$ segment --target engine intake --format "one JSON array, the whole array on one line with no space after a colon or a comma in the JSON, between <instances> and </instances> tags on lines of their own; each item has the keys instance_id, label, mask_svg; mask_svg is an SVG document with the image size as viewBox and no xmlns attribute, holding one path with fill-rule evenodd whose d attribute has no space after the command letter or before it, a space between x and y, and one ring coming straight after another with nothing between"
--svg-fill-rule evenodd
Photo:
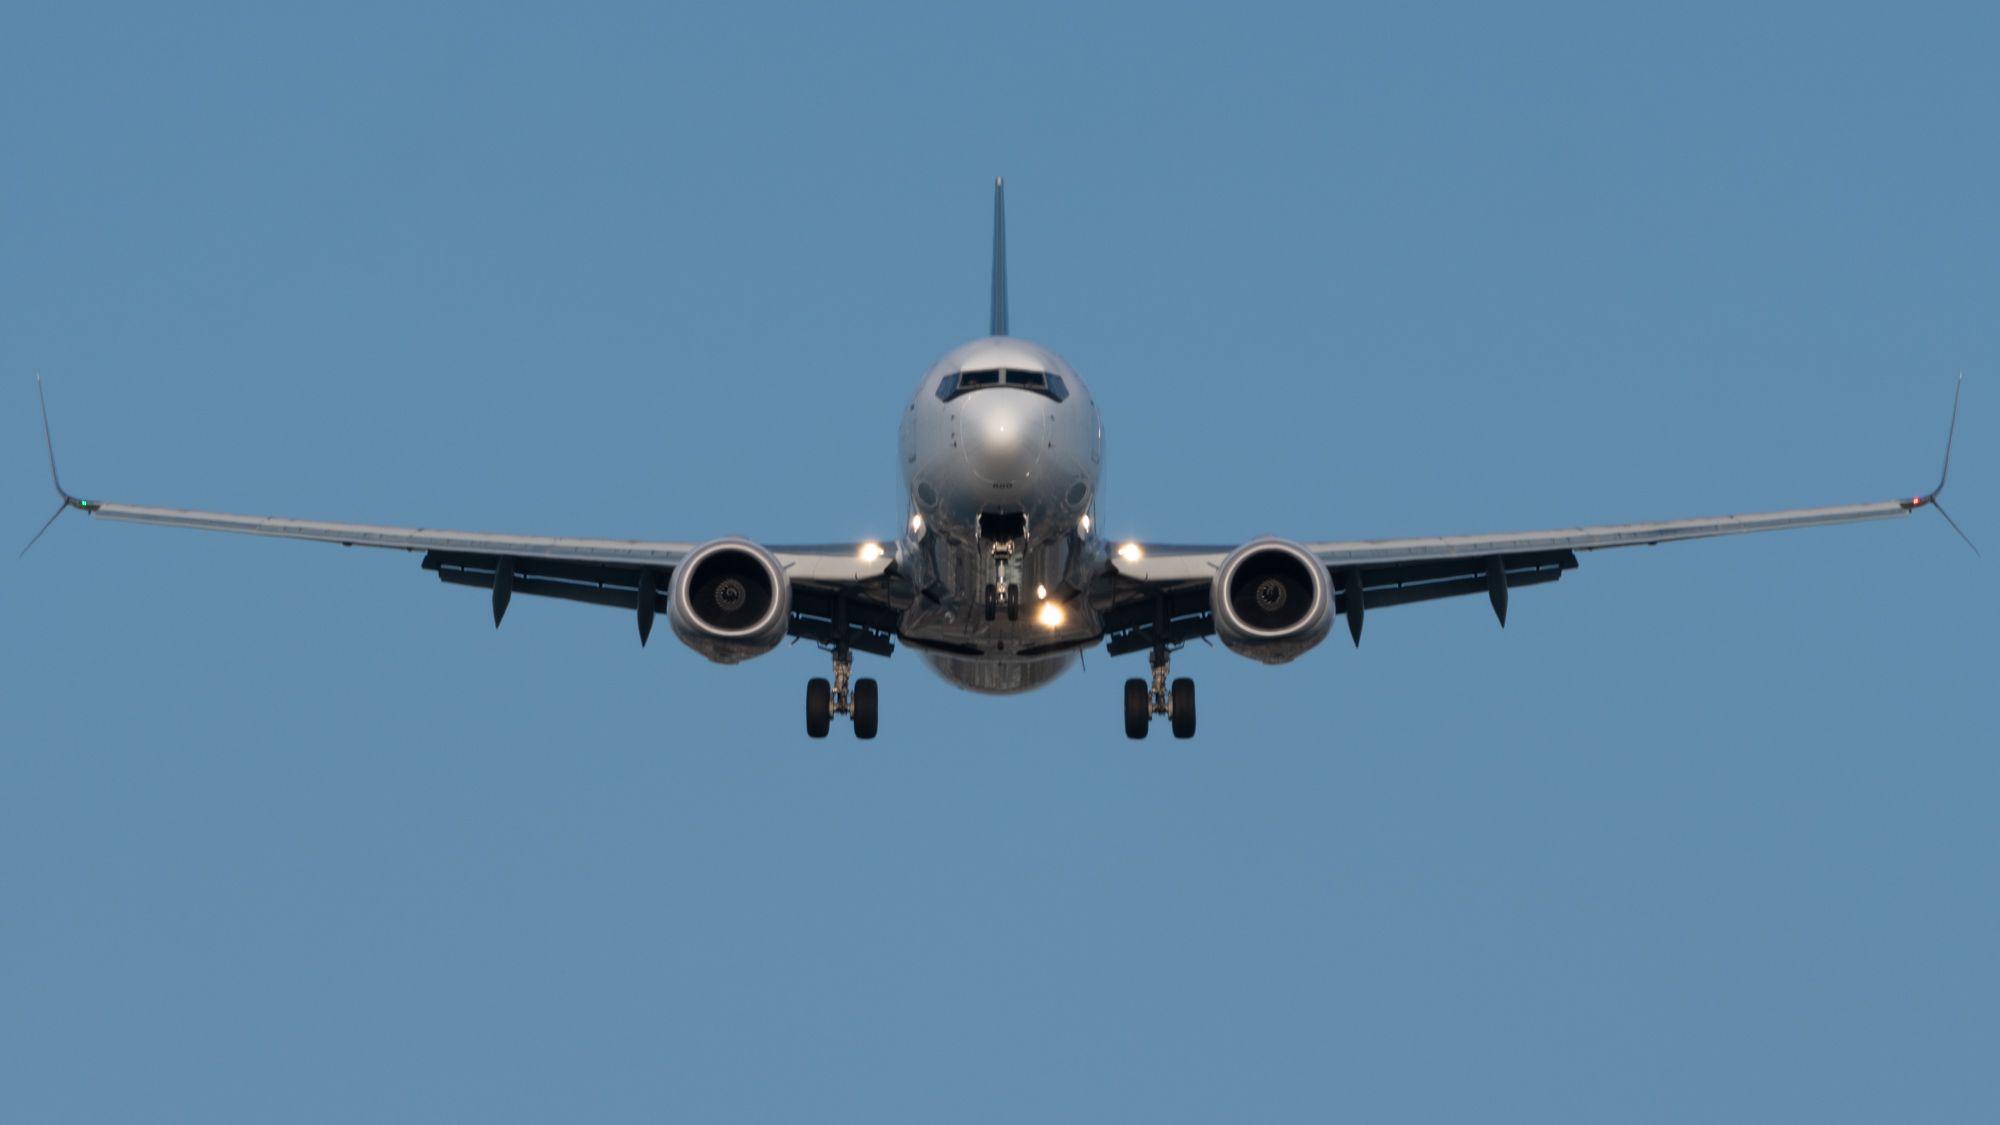
<instances>
[{"instance_id":1,"label":"engine intake","mask_svg":"<svg viewBox=\"0 0 2000 1125\"><path fill-rule=\"evenodd\" d=\"M1319 644L1330 632L1334 595L1327 568L1300 544L1273 538L1261 538L1236 549L1225 558L1212 581L1211 604L1218 639L1233 652L1270 664L1289 662Z\"/></svg>"},{"instance_id":2,"label":"engine intake","mask_svg":"<svg viewBox=\"0 0 2000 1125\"><path fill-rule=\"evenodd\" d=\"M731 538L712 541L696 548L675 568L669 601L669 622L676 636L691 648L716 663L737 663L772 650L785 638L790 615L790 580L776 557L762 547L745 540Z\"/></svg>"}]
</instances>

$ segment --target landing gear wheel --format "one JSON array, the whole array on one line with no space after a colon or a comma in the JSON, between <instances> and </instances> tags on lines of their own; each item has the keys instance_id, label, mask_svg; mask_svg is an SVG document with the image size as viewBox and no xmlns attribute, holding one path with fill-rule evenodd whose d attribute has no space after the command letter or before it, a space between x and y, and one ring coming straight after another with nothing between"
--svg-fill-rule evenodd
<instances>
[{"instance_id":1,"label":"landing gear wheel","mask_svg":"<svg viewBox=\"0 0 2000 1125\"><path fill-rule=\"evenodd\" d=\"M1150 723L1150 706L1149 691L1146 681L1136 678L1126 680L1124 694L1125 732L1130 739L1144 739L1147 735Z\"/></svg>"},{"instance_id":2,"label":"landing gear wheel","mask_svg":"<svg viewBox=\"0 0 2000 1125\"><path fill-rule=\"evenodd\" d=\"M1173 681L1171 695L1171 724L1174 737L1178 739L1191 738L1196 730L1195 684L1190 678L1181 678Z\"/></svg>"},{"instance_id":3,"label":"landing gear wheel","mask_svg":"<svg viewBox=\"0 0 2000 1125\"><path fill-rule=\"evenodd\" d=\"M878 727L878 693L877 682L871 678L861 678L854 682L852 692L852 718L854 734L859 739L866 740L875 738Z\"/></svg>"},{"instance_id":4,"label":"landing gear wheel","mask_svg":"<svg viewBox=\"0 0 2000 1125\"><path fill-rule=\"evenodd\" d=\"M806 696L806 726L809 737L816 739L824 738L829 733L831 718L831 684L826 678L813 678L808 681Z\"/></svg>"}]
</instances>

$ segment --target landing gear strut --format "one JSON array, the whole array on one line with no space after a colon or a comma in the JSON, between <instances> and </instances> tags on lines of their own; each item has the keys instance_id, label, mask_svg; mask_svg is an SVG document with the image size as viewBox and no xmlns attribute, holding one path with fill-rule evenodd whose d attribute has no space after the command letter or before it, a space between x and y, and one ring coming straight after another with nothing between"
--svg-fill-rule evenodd
<instances>
[{"instance_id":1,"label":"landing gear strut","mask_svg":"<svg viewBox=\"0 0 2000 1125\"><path fill-rule=\"evenodd\" d=\"M808 681L806 697L806 726L809 737L817 739L826 737L830 730L832 715L851 715L855 737L866 740L876 737L878 726L878 684L873 678L852 679L852 652L844 645L836 645L833 652L832 680L817 677Z\"/></svg>"},{"instance_id":2,"label":"landing gear strut","mask_svg":"<svg viewBox=\"0 0 2000 1125\"><path fill-rule=\"evenodd\" d=\"M1153 716L1168 716L1174 737L1181 739L1191 738L1196 730L1195 683L1189 678L1170 679L1170 650L1162 644L1154 649L1150 658L1150 682L1137 678L1127 679L1124 694L1125 731L1129 738L1142 739L1147 736Z\"/></svg>"}]
</instances>

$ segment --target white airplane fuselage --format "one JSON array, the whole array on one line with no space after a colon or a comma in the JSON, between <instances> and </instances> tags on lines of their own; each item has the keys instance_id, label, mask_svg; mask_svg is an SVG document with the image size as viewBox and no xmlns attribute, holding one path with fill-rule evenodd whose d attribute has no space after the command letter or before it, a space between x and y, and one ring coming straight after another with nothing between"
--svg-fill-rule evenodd
<instances>
[{"instance_id":1,"label":"white airplane fuselage","mask_svg":"<svg viewBox=\"0 0 2000 1125\"><path fill-rule=\"evenodd\" d=\"M1010 693L1036 688L1058 677L1102 631L1085 595L1107 551L1096 535L1094 510L1103 452L1103 429L1085 384L1058 354L1024 339L996 335L968 342L945 355L926 373L907 406L900 429L899 454L908 505L901 558L917 596L900 623L901 635L939 675L958 685L983 692Z\"/></svg>"}]
</instances>

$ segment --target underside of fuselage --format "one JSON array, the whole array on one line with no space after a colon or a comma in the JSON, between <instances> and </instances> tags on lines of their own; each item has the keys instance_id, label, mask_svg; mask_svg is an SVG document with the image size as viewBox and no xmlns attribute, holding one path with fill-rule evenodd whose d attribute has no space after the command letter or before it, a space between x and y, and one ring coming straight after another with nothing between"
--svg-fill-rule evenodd
<instances>
[{"instance_id":1,"label":"underside of fuselage","mask_svg":"<svg viewBox=\"0 0 2000 1125\"><path fill-rule=\"evenodd\" d=\"M1016 694L1036 689L1052 682L1077 662L1073 652L1047 658L1009 659L994 656L966 657L931 651L923 651L924 661L940 677L959 687L986 694Z\"/></svg>"}]
</instances>

